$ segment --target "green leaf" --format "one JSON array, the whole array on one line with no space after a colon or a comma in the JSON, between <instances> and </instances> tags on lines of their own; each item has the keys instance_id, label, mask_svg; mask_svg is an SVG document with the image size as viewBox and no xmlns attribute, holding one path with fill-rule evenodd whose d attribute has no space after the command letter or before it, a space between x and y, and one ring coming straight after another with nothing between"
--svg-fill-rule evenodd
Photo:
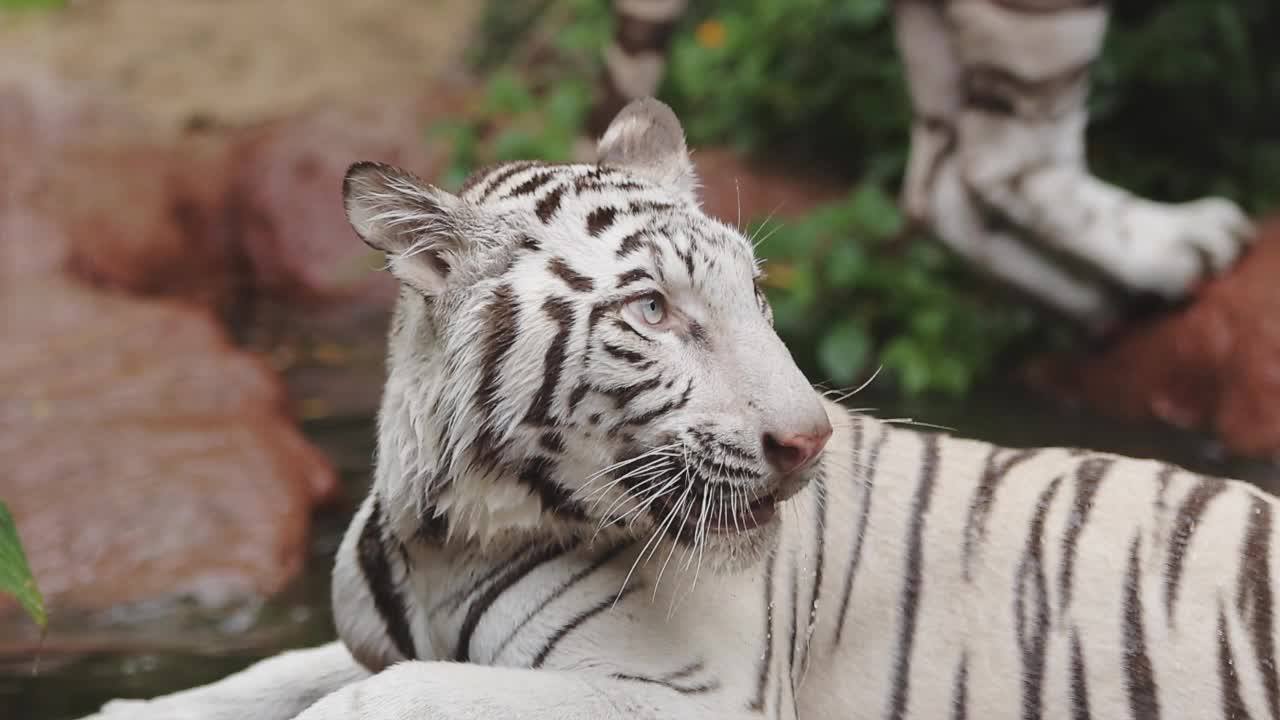
<instances>
[{"instance_id":1,"label":"green leaf","mask_svg":"<svg viewBox=\"0 0 1280 720\"><path fill-rule=\"evenodd\" d=\"M867 258L863 247L856 240L846 239L832 249L830 254L825 263L825 276L828 283L837 288L845 288L854 286L867 265Z\"/></svg>"},{"instance_id":2,"label":"green leaf","mask_svg":"<svg viewBox=\"0 0 1280 720\"><path fill-rule=\"evenodd\" d=\"M902 217L897 204L878 184L865 183L855 193L852 202L855 215L862 228L877 238L886 238L898 232L902 226Z\"/></svg>"},{"instance_id":3,"label":"green leaf","mask_svg":"<svg viewBox=\"0 0 1280 720\"><path fill-rule=\"evenodd\" d=\"M513 70L501 70L492 75L485 89L485 111L497 115L517 115L532 109L536 102L524 80Z\"/></svg>"},{"instance_id":4,"label":"green leaf","mask_svg":"<svg viewBox=\"0 0 1280 720\"><path fill-rule=\"evenodd\" d=\"M0 501L0 591L14 597L43 631L47 628L47 617L43 600L30 569L18 535L16 525L6 505Z\"/></svg>"},{"instance_id":5,"label":"green leaf","mask_svg":"<svg viewBox=\"0 0 1280 720\"><path fill-rule=\"evenodd\" d=\"M845 385L854 381L865 366L871 350L871 339L865 330L854 321L845 321L824 337L818 347L818 357L823 369L836 385Z\"/></svg>"}]
</instances>

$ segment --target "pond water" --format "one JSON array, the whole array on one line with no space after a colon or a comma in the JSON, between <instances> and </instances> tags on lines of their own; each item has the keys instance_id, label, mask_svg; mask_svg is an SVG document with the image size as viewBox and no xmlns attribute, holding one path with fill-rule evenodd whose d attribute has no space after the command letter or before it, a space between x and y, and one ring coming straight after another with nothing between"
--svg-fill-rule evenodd
<instances>
[{"instance_id":1,"label":"pond water","mask_svg":"<svg viewBox=\"0 0 1280 720\"><path fill-rule=\"evenodd\" d=\"M145 608L98 620L76 633L59 633L48 643L35 676L30 661L0 667L0 720L68 720L94 711L112 697L150 697L210 682L286 648L319 644L334 637L328 606L328 571L351 509L327 510L318 517L304 574L289 590L266 604L214 611L174 607ZM933 399L909 402L862 393L850 402L860 408L873 407L878 417L907 417L952 428L955 434L986 439L1014 446L1051 444L1077 446L1169 460L1197 470L1247 479L1275 492L1280 489L1280 468L1268 463L1223 459L1220 447L1201 436L1150 424L1125 423L1061 409L1020 389L996 387L979 390L963 403ZM364 495L373 445L373 422L368 419L312 423L305 427L310 437L328 451L338 465L353 499Z\"/></svg>"}]
</instances>

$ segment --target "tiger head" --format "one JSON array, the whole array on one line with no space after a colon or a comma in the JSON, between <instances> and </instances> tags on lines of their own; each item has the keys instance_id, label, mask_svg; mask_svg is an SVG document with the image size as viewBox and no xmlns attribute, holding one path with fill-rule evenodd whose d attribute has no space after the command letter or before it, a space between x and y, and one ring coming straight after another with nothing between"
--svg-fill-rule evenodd
<instances>
[{"instance_id":1,"label":"tiger head","mask_svg":"<svg viewBox=\"0 0 1280 720\"><path fill-rule=\"evenodd\" d=\"M775 333L751 243L737 230L704 214L698 206L695 177L679 122L668 107L649 98L631 103L616 117L598 145L599 164L510 163L480 171L454 196L404 171L372 162L353 165L344 180L344 199L349 221L365 243L385 254L387 267L402 285L389 343L388 376L380 417L376 486L396 532L406 538L428 527L485 541L512 531L627 533L643 539L667 540L726 558L756 558L777 533L777 507L804 487L818 470L820 456L832 428L823 404Z\"/></svg>"}]
</instances>

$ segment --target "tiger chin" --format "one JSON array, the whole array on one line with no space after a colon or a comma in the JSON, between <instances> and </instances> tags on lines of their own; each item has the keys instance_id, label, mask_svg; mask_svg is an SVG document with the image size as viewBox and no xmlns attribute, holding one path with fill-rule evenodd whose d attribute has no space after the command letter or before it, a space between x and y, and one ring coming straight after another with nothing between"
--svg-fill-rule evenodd
<instances>
[{"instance_id":1,"label":"tiger chin","mask_svg":"<svg viewBox=\"0 0 1280 720\"><path fill-rule=\"evenodd\" d=\"M628 105L608 127L594 164L507 163L478 172L456 196L390 166L357 163L344 181L345 210L357 235L381 253L402 287L389 338L388 378L379 414L376 476L336 555L332 597L339 642L283 654L211 685L155 699L109 703L98 718L189 720L392 720L500 718L610 720L806 718L1259 718L1280 716L1280 680L1276 673L1277 499L1242 483L1199 476L1168 464L1067 448L1011 449L891 425L825 401L809 386L774 331L752 246L738 231L703 214L681 127L669 108L648 98Z\"/></svg>"}]
</instances>

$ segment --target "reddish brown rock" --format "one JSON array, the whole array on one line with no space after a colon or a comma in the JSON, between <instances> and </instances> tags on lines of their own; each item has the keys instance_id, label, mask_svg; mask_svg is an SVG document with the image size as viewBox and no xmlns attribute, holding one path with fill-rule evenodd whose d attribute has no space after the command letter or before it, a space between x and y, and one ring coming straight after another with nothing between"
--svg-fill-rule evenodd
<instances>
[{"instance_id":1,"label":"reddish brown rock","mask_svg":"<svg viewBox=\"0 0 1280 720\"><path fill-rule=\"evenodd\" d=\"M236 170L226 211L231 233L243 248L256 286L270 297L311 304L371 304L386 310L394 299L396 285L388 274L375 272L382 259L362 244L350 229L341 202L341 181L349 165L362 160L390 163L413 171L425 178L435 178L445 158L443 148L426 143L425 127L450 109L449 97L442 96L425 111L415 102L371 102L366 110L326 109L295 115L248 131L236 139L235 161Z\"/></svg>"},{"instance_id":2,"label":"reddish brown rock","mask_svg":"<svg viewBox=\"0 0 1280 720\"><path fill-rule=\"evenodd\" d=\"M40 585L54 608L94 609L185 593L218 596L276 592L297 573L304 555L310 507L335 491L335 476L326 460L302 438L285 411L285 398L278 379L254 356L231 348L224 333L207 313L172 302L141 301L85 289L64 278L52 276L32 281L7 283L0 293L0 305L11 309L0 320L6 350L0 357L0 493L13 510Z\"/></svg>"},{"instance_id":3,"label":"reddish brown rock","mask_svg":"<svg viewBox=\"0 0 1280 720\"><path fill-rule=\"evenodd\" d=\"M302 437L290 416L281 381L257 356L233 348L222 325L182 283L200 283L199 265L218 266L226 255L189 225L204 226L204 217L180 220L175 198L203 196L200 182L181 188L201 162L177 163L176 154L114 128L110 145L94 146L91 105L29 93L25 110L6 105L0 115L0 402L0 496L11 508L55 622L62 613L191 594L211 601L275 592L295 576L304 560L311 507L335 493L336 477L328 461ZM70 266L108 286L186 299L142 298L84 284L65 271ZM82 134L56 129L77 119L89 123ZM68 120L57 113L69 107L75 116Z\"/></svg>"},{"instance_id":4,"label":"reddish brown rock","mask_svg":"<svg viewBox=\"0 0 1280 720\"><path fill-rule=\"evenodd\" d=\"M149 296L182 299L229 318L247 296L243 253L221 219L230 167L221 142L192 140L166 146L138 142L66 149L56 171L48 179L45 192L30 201L39 208L54 215L74 241L67 267L78 277L96 286Z\"/></svg>"},{"instance_id":5,"label":"reddish brown rock","mask_svg":"<svg viewBox=\"0 0 1280 720\"><path fill-rule=\"evenodd\" d=\"M1214 432L1231 450L1244 455L1280 455L1280 220L1278 216L1261 225L1257 244L1233 270L1207 283L1190 306L1122 331L1114 343L1098 352L1036 359L1027 370L1032 383L1061 397L1127 418L1156 418L1174 425Z\"/></svg>"}]
</instances>

